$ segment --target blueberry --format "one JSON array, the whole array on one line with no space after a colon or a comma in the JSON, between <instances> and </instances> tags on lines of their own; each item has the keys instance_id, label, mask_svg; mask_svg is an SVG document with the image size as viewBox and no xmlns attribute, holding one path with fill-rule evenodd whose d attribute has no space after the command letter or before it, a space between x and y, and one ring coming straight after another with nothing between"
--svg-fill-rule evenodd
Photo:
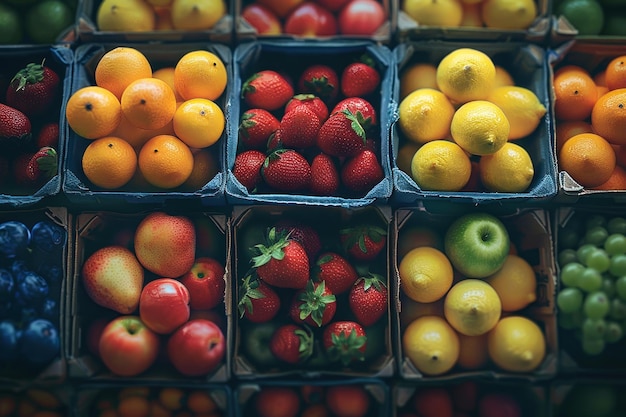
<instances>
[{"instance_id":1,"label":"blueberry","mask_svg":"<svg viewBox=\"0 0 626 417\"><path fill-rule=\"evenodd\" d=\"M28 248L30 241L30 231L26 225L18 221L7 221L0 224L0 254L4 255L7 258L11 259L25 252Z\"/></svg>"},{"instance_id":2,"label":"blueberry","mask_svg":"<svg viewBox=\"0 0 626 417\"><path fill-rule=\"evenodd\" d=\"M60 348L60 340L58 330L49 320L42 319L38 319L31 322L23 331L19 341L19 352L22 358L34 365L39 366L48 364L59 354Z\"/></svg>"},{"instance_id":3,"label":"blueberry","mask_svg":"<svg viewBox=\"0 0 626 417\"><path fill-rule=\"evenodd\" d=\"M67 233L64 228L50 220L44 220L36 223L31 229L31 247L35 250L44 251L42 252L50 253L57 249L64 247L67 241Z\"/></svg>"},{"instance_id":4,"label":"blueberry","mask_svg":"<svg viewBox=\"0 0 626 417\"><path fill-rule=\"evenodd\" d=\"M23 326L30 323L36 319L40 318L41 313L39 307L29 306L25 306L18 312L19 321Z\"/></svg>"},{"instance_id":5,"label":"blueberry","mask_svg":"<svg viewBox=\"0 0 626 417\"><path fill-rule=\"evenodd\" d=\"M39 263L35 268L35 272L42 276L50 284L56 284L60 283L63 277L63 270L62 266L48 263Z\"/></svg>"},{"instance_id":6,"label":"blueberry","mask_svg":"<svg viewBox=\"0 0 626 417\"><path fill-rule=\"evenodd\" d=\"M12 273L16 281L16 282L20 280L25 272L29 271L29 267L24 259L15 259L11 262L10 267Z\"/></svg>"},{"instance_id":7,"label":"blueberry","mask_svg":"<svg viewBox=\"0 0 626 417\"><path fill-rule=\"evenodd\" d=\"M54 322L58 321L60 312L59 305L57 301L53 299L49 298L44 301L40 313L43 318Z\"/></svg>"},{"instance_id":8,"label":"blueberry","mask_svg":"<svg viewBox=\"0 0 626 417\"><path fill-rule=\"evenodd\" d=\"M4 303L11 299L15 282L12 274L6 269L0 267L0 302Z\"/></svg>"},{"instance_id":9,"label":"blueberry","mask_svg":"<svg viewBox=\"0 0 626 417\"><path fill-rule=\"evenodd\" d=\"M22 279L18 283L18 291L20 295L20 301L26 303L26 305L33 304L40 304L48 294L49 289L47 281L39 275L31 271L25 273Z\"/></svg>"},{"instance_id":10,"label":"blueberry","mask_svg":"<svg viewBox=\"0 0 626 417\"><path fill-rule=\"evenodd\" d=\"M14 323L8 320L0 321L0 362L8 362L16 359L18 350L19 333Z\"/></svg>"}]
</instances>

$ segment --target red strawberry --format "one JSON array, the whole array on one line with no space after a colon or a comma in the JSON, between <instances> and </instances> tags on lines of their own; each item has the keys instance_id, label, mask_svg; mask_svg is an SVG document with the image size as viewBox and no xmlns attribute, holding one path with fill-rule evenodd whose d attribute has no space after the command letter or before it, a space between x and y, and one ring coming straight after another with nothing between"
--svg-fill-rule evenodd
<instances>
[{"instance_id":1,"label":"red strawberry","mask_svg":"<svg viewBox=\"0 0 626 417\"><path fill-rule=\"evenodd\" d=\"M261 173L266 184L278 191L289 192L305 191L309 188L311 176L311 168L307 160L297 151L290 149L279 149L271 153L266 159L261 169Z\"/></svg>"},{"instance_id":2,"label":"red strawberry","mask_svg":"<svg viewBox=\"0 0 626 417\"><path fill-rule=\"evenodd\" d=\"M47 146L57 148L59 141L59 126L58 122L51 122L43 125L39 130L35 142L35 147L40 148Z\"/></svg>"},{"instance_id":3,"label":"red strawberry","mask_svg":"<svg viewBox=\"0 0 626 417\"><path fill-rule=\"evenodd\" d=\"M59 95L60 89L60 80L58 74L48 67L41 64L29 63L26 67L17 72L11 81L6 93L6 103L11 106L21 111L29 117L40 115L51 109Z\"/></svg>"},{"instance_id":4,"label":"red strawberry","mask_svg":"<svg viewBox=\"0 0 626 417\"><path fill-rule=\"evenodd\" d=\"M323 345L329 357L333 361L340 361L345 367L356 360L363 361L367 342L367 336L362 326L354 321L337 321L328 324L324 330L323 335Z\"/></svg>"},{"instance_id":5,"label":"red strawberry","mask_svg":"<svg viewBox=\"0 0 626 417\"><path fill-rule=\"evenodd\" d=\"M314 274L314 278L316 282L324 281L326 286L333 294L338 295L343 293L349 290L358 278L355 268L350 264L346 258L334 252L325 252L318 257Z\"/></svg>"},{"instance_id":6,"label":"red strawberry","mask_svg":"<svg viewBox=\"0 0 626 417\"><path fill-rule=\"evenodd\" d=\"M316 229L299 220L289 219L280 219L275 225L276 231L280 233L289 233L290 238L299 242L304 248L310 260L314 259L322 248L320 237Z\"/></svg>"},{"instance_id":7,"label":"red strawberry","mask_svg":"<svg viewBox=\"0 0 626 417\"><path fill-rule=\"evenodd\" d=\"M327 196L333 196L338 191L340 183L339 171L332 157L323 153L318 153L313 159L311 163L311 168L312 174L311 178L310 191L312 195Z\"/></svg>"},{"instance_id":8,"label":"red strawberry","mask_svg":"<svg viewBox=\"0 0 626 417\"><path fill-rule=\"evenodd\" d=\"M297 291L292 301L289 311L290 317L297 323L303 323L317 327L322 327L332 320L336 311L336 297L325 285L324 281L315 283L309 281L305 289Z\"/></svg>"},{"instance_id":9,"label":"red strawberry","mask_svg":"<svg viewBox=\"0 0 626 417\"><path fill-rule=\"evenodd\" d=\"M340 174L342 184L351 191L361 195L372 189L374 186L384 179L384 173L381 165L375 153L370 150L365 149L348 160L342 166Z\"/></svg>"},{"instance_id":10,"label":"red strawberry","mask_svg":"<svg viewBox=\"0 0 626 417\"><path fill-rule=\"evenodd\" d=\"M293 87L285 77L277 72L272 70L262 70L249 77L243 84L241 95L245 102L251 107L264 109L270 111L278 110L282 107L293 97L294 93Z\"/></svg>"},{"instance_id":11,"label":"red strawberry","mask_svg":"<svg viewBox=\"0 0 626 417\"><path fill-rule=\"evenodd\" d=\"M313 336L309 329L305 327L292 324L286 324L279 327L273 334L270 340L270 349L273 355L280 360L292 364L297 364L306 361L311 355L313 351Z\"/></svg>"},{"instance_id":12,"label":"red strawberry","mask_svg":"<svg viewBox=\"0 0 626 417\"><path fill-rule=\"evenodd\" d=\"M340 240L345 250L353 259L361 261L370 261L376 258L386 245L387 231L380 227L369 224L364 224L353 227L345 228L340 230Z\"/></svg>"},{"instance_id":13,"label":"red strawberry","mask_svg":"<svg viewBox=\"0 0 626 417\"><path fill-rule=\"evenodd\" d=\"M270 112L263 109L256 108L247 110L242 114L238 130L238 138L240 143L247 149L258 149L263 150L267 147L267 142L271 134L275 132L279 128L280 124L279 120Z\"/></svg>"},{"instance_id":14,"label":"red strawberry","mask_svg":"<svg viewBox=\"0 0 626 417\"><path fill-rule=\"evenodd\" d=\"M365 148L366 138L366 132L370 124L358 114L355 114L346 109L329 117L320 128L317 145L323 152L332 156L341 157L353 157Z\"/></svg>"},{"instance_id":15,"label":"red strawberry","mask_svg":"<svg viewBox=\"0 0 626 417\"><path fill-rule=\"evenodd\" d=\"M298 83L298 89L300 93L311 93L321 98L326 103L333 102L339 93L339 78L337 73L334 69L327 65L319 64L313 64L305 69L301 74Z\"/></svg>"},{"instance_id":16,"label":"red strawberry","mask_svg":"<svg viewBox=\"0 0 626 417\"><path fill-rule=\"evenodd\" d=\"M373 105L367 100L363 98L359 97L349 97L342 100L334 106L330 113L331 115L336 113L341 112L346 109L350 111L351 113L356 114L360 111L362 119L369 120L369 124L373 126L377 124L377 113Z\"/></svg>"},{"instance_id":17,"label":"red strawberry","mask_svg":"<svg viewBox=\"0 0 626 417\"><path fill-rule=\"evenodd\" d=\"M280 138L284 147L297 149L306 148L316 145L317 137L321 124L319 118L312 110L305 106L297 106L284 114L280 122L280 127L281 133Z\"/></svg>"},{"instance_id":18,"label":"red strawberry","mask_svg":"<svg viewBox=\"0 0 626 417\"><path fill-rule=\"evenodd\" d=\"M266 152L269 153L267 154L272 153L272 152L283 148L282 139L281 140L282 133L280 129L278 129L271 135L270 136L267 142Z\"/></svg>"},{"instance_id":19,"label":"red strawberry","mask_svg":"<svg viewBox=\"0 0 626 417\"><path fill-rule=\"evenodd\" d=\"M366 96L374 92L379 87L381 78L378 70L374 67L375 63L370 56L366 55L361 57L361 61L352 63L345 67L341 75L341 91L343 95L347 97L362 96Z\"/></svg>"},{"instance_id":20,"label":"red strawberry","mask_svg":"<svg viewBox=\"0 0 626 417\"><path fill-rule=\"evenodd\" d=\"M30 159L27 165L26 174L30 181L34 183L44 182L55 176L57 172L58 162L58 156L56 150L51 147L43 147L38 150Z\"/></svg>"},{"instance_id":21,"label":"red strawberry","mask_svg":"<svg viewBox=\"0 0 626 417\"><path fill-rule=\"evenodd\" d=\"M31 123L28 117L22 112L10 106L0 103L0 145L13 149L23 147L28 144L31 138Z\"/></svg>"},{"instance_id":22,"label":"red strawberry","mask_svg":"<svg viewBox=\"0 0 626 417\"><path fill-rule=\"evenodd\" d=\"M254 266L259 277L270 285L282 288L302 289L306 286L310 276L308 257L304 248L299 242L290 238L288 234L278 233L275 228L271 228L268 233L267 239L268 245L259 244L255 246L259 254L252 259Z\"/></svg>"},{"instance_id":23,"label":"red strawberry","mask_svg":"<svg viewBox=\"0 0 626 417\"><path fill-rule=\"evenodd\" d=\"M285 109L285 113L299 106L304 106L308 108L314 112L317 116L320 122L324 122L328 118L329 112L327 105L318 97L313 94L297 94L286 104Z\"/></svg>"},{"instance_id":24,"label":"red strawberry","mask_svg":"<svg viewBox=\"0 0 626 417\"><path fill-rule=\"evenodd\" d=\"M358 323L365 327L373 325L387 312L388 300L388 291L380 276L372 273L369 275L359 278L352 287L348 296L350 308L356 318Z\"/></svg>"},{"instance_id":25,"label":"red strawberry","mask_svg":"<svg viewBox=\"0 0 626 417\"><path fill-rule=\"evenodd\" d=\"M261 175L261 168L267 156L262 152L257 150L247 150L236 155L232 171L236 179L250 192L255 192L257 187L262 183L263 179Z\"/></svg>"},{"instance_id":26,"label":"red strawberry","mask_svg":"<svg viewBox=\"0 0 626 417\"><path fill-rule=\"evenodd\" d=\"M256 323L260 323L267 322L275 317L279 310L281 305L280 299L274 289L259 279L255 278L248 274L242 281L239 291L238 311L240 315L240 319L244 317L250 321Z\"/></svg>"},{"instance_id":27,"label":"red strawberry","mask_svg":"<svg viewBox=\"0 0 626 417\"><path fill-rule=\"evenodd\" d=\"M12 162L12 172L13 178L16 184L22 186L32 186L34 183L30 178L28 174L28 166L31 160L35 153L29 152L20 154L15 157Z\"/></svg>"}]
</instances>

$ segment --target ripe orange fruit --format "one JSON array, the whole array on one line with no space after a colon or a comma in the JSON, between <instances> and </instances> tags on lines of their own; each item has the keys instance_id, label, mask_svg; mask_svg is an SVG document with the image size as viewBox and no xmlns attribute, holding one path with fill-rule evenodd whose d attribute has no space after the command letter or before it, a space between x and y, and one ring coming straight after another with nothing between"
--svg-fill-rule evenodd
<instances>
[{"instance_id":1,"label":"ripe orange fruit","mask_svg":"<svg viewBox=\"0 0 626 417\"><path fill-rule=\"evenodd\" d=\"M597 99L597 89L595 83L588 72L584 68L573 65L568 65L558 69L554 75L553 85L555 97L555 115L557 120L584 120L588 118Z\"/></svg>"},{"instance_id":2,"label":"ripe orange fruit","mask_svg":"<svg viewBox=\"0 0 626 417\"><path fill-rule=\"evenodd\" d=\"M613 145L613 147L614 151L615 151L617 164L626 169L626 145Z\"/></svg>"},{"instance_id":3,"label":"ripe orange fruit","mask_svg":"<svg viewBox=\"0 0 626 417\"><path fill-rule=\"evenodd\" d=\"M606 139L610 143L618 145L622 145L626 144L626 88L619 88L608 92L598 99L592 110L591 117L591 123L595 132Z\"/></svg>"},{"instance_id":4,"label":"ripe orange fruit","mask_svg":"<svg viewBox=\"0 0 626 417\"><path fill-rule=\"evenodd\" d=\"M188 179L183 183L182 188L191 191L196 191L202 188L211 180L215 177L219 170L218 162L213 153L206 149L197 149L192 150L193 158L193 169Z\"/></svg>"},{"instance_id":5,"label":"ripe orange fruit","mask_svg":"<svg viewBox=\"0 0 626 417\"><path fill-rule=\"evenodd\" d=\"M221 96L225 89L227 84L227 73L226 68L223 62L217 55L205 50L196 50L187 53L180 58L175 67L174 81L175 89L183 99L188 100L194 98L203 98L211 100L215 100Z\"/></svg>"},{"instance_id":6,"label":"ripe orange fruit","mask_svg":"<svg viewBox=\"0 0 626 417\"><path fill-rule=\"evenodd\" d=\"M609 90L613 90L626 87L626 55L623 55L613 58L606 67L605 70L606 85Z\"/></svg>"},{"instance_id":7,"label":"ripe orange fruit","mask_svg":"<svg viewBox=\"0 0 626 417\"><path fill-rule=\"evenodd\" d=\"M90 143L85 150L82 157L82 167L85 175L94 185L107 189L115 189L123 186L128 183L133 176L137 166L137 157L135 151L131 145L122 139L114 136L110 136L97 139Z\"/></svg>"},{"instance_id":8,"label":"ripe orange fruit","mask_svg":"<svg viewBox=\"0 0 626 417\"><path fill-rule=\"evenodd\" d=\"M609 91L609 90L606 84L606 70L602 70L598 72L592 77L596 85L597 91L598 92L597 96L598 98L602 96L604 94Z\"/></svg>"},{"instance_id":9,"label":"ripe orange fruit","mask_svg":"<svg viewBox=\"0 0 626 417\"><path fill-rule=\"evenodd\" d=\"M600 185L607 181L613 172L616 164L616 158L612 146L601 136L594 133L581 133L567 140L563 145L558 155L558 163L561 170L565 171L577 182L582 186L586 188L592 188Z\"/></svg>"},{"instance_id":10,"label":"ripe orange fruit","mask_svg":"<svg viewBox=\"0 0 626 417\"><path fill-rule=\"evenodd\" d=\"M66 118L69 125L77 134L87 139L94 139L111 134L117 127L120 122L121 116L121 108L119 100L108 90L104 88L96 86L87 86L78 90L71 95L66 105Z\"/></svg>"},{"instance_id":11,"label":"ripe orange fruit","mask_svg":"<svg viewBox=\"0 0 626 417\"><path fill-rule=\"evenodd\" d=\"M110 50L104 54L98 62L94 73L96 85L107 89L120 99L125 88L132 82L138 79L152 77L152 70L150 62L142 52L132 47L122 47L121 46Z\"/></svg>"},{"instance_id":12,"label":"ripe orange fruit","mask_svg":"<svg viewBox=\"0 0 626 417\"><path fill-rule=\"evenodd\" d=\"M173 119L173 126L176 136L192 148L204 148L212 145L219 140L224 130L225 124L225 119L224 114L220 107L211 100L200 98L188 100L182 103L175 112Z\"/></svg>"},{"instance_id":13,"label":"ripe orange fruit","mask_svg":"<svg viewBox=\"0 0 626 417\"><path fill-rule=\"evenodd\" d=\"M166 125L171 121L176 110L176 99L173 90L164 81L154 78L144 78L134 81L125 89L121 99L121 105L122 111L131 123L137 127L144 129L160 129Z\"/></svg>"},{"instance_id":14,"label":"ripe orange fruit","mask_svg":"<svg viewBox=\"0 0 626 417\"><path fill-rule=\"evenodd\" d=\"M586 121L577 120L579 121L561 121L556 124L556 140L557 152L560 151L563 144L568 139L580 133L594 133L591 124Z\"/></svg>"},{"instance_id":15,"label":"ripe orange fruit","mask_svg":"<svg viewBox=\"0 0 626 417\"><path fill-rule=\"evenodd\" d=\"M153 72L153 77L160 79L165 82L171 87L174 92L177 102L185 101L176 90L174 83L174 75L175 71L174 67L163 67Z\"/></svg>"},{"instance_id":16,"label":"ripe orange fruit","mask_svg":"<svg viewBox=\"0 0 626 417\"><path fill-rule=\"evenodd\" d=\"M155 186L165 189L171 189L182 185L189 177L193 169L194 158L190 149L186 144L176 137L171 135L158 135L148 140L141 149L139 153L138 162L139 168L146 181Z\"/></svg>"},{"instance_id":17,"label":"ripe orange fruit","mask_svg":"<svg viewBox=\"0 0 626 417\"><path fill-rule=\"evenodd\" d=\"M593 187L594 190L626 190L626 170L622 167L620 165L616 165L613 172L607 181L597 187Z\"/></svg>"}]
</instances>

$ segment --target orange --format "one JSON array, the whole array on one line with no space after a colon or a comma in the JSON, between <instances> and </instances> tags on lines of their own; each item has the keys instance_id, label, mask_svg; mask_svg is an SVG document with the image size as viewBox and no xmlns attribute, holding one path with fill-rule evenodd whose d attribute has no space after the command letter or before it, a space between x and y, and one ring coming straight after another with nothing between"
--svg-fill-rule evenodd
<instances>
[{"instance_id":1,"label":"orange","mask_svg":"<svg viewBox=\"0 0 626 417\"><path fill-rule=\"evenodd\" d=\"M176 111L173 118L173 126L176 136L192 148L203 148L211 146L219 140L224 130L225 124L225 119L224 114L220 107L214 102L210 100L202 98L196 98L185 101L181 104Z\"/></svg>"},{"instance_id":2,"label":"orange","mask_svg":"<svg viewBox=\"0 0 626 417\"><path fill-rule=\"evenodd\" d=\"M626 88L619 88L608 92L598 99L592 110L591 117L591 123L595 133L603 137L612 144L618 145L622 145L626 144Z\"/></svg>"},{"instance_id":3,"label":"orange","mask_svg":"<svg viewBox=\"0 0 626 417\"><path fill-rule=\"evenodd\" d=\"M591 124L585 121L561 121L556 124L556 140L557 152L560 151L563 144L568 139L580 133L593 133L593 130Z\"/></svg>"},{"instance_id":4,"label":"orange","mask_svg":"<svg viewBox=\"0 0 626 417\"><path fill-rule=\"evenodd\" d=\"M626 168L626 145L613 145L614 151L615 151L617 164L621 166L622 168Z\"/></svg>"},{"instance_id":5,"label":"orange","mask_svg":"<svg viewBox=\"0 0 626 417\"><path fill-rule=\"evenodd\" d=\"M621 55L611 60L605 69L605 73L606 85L609 90L613 90L626 87L626 55Z\"/></svg>"},{"instance_id":6,"label":"orange","mask_svg":"<svg viewBox=\"0 0 626 417\"><path fill-rule=\"evenodd\" d=\"M147 141L141 149L139 153L138 162L139 168L146 181L157 187L165 189L169 189L177 187L181 185L188 179L192 172L194 159L191 150L186 144L176 137L171 135L158 135Z\"/></svg>"},{"instance_id":7,"label":"orange","mask_svg":"<svg viewBox=\"0 0 626 417\"><path fill-rule=\"evenodd\" d=\"M118 415L121 417L146 417L150 416L150 405L149 401L146 397L142 396L135 395L126 397L120 400L118 406Z\"/></svg>"},{"instance_id":8,"label":"orange","mask_svg":"<svg viewBox=\"0 0 626 417\"><path fill-rule=\"evenodd\" d=\"M209 393L203 390L193 390L189 392L187 398L186 403L189 410L195 413L210 413L218 410L218 406L213 398Z\"/></svg>"},{"instance_id":9,"label":"orange","mask_svg":"<svg viewBox=\"0 0 626 417\"><path fill-rule=\"evenodd\" d=\"M107 189L114 189L122 187L130 181L134 174L137 166L137 156L132 146L122 139L117 137L110 136L97 139L91 142L84 152L82 158L82 166L85 176L94 184L99 187Z\"/></svg>"},{"instance_id":10,"label":"orange","mask_svg":"<svg viewBox=\"0 0 626 417\"><path fill-rule=\"evenodd\" d=\"M175 67L174 81L175 87L183 99L188 100L194 98L203 98L211 100L215 100L221 96L225 89L227 84L227 71L223 62L217 55L205 50L196 50L187 53L179 59Z\"/></svg>"},{"instance_id":11,"label":"orange","mask_svg":"<svg viewBox=\"0 0 626 417\"><path fill-rule=\"evenodd\" d=\"M193 157L193 169L188 179L184 182L182 186L185 190L196 191L202 188L212 179L213 179L218 172L218 163L216 158L213 153L206 149L196 149L192 151Z\"/></svg>"},{"instance_id":12,"label":"orange","mask_svg":"<svg viewBox=\"0 0 626 417\"><path fill-rule=\"evenodd\" d=\"M87 86L78 90L71 95L66 105L66 118L70 128L80 136L87 139L94 139L111 134L117 127L120 122L121 116L121 108L119 100L108 90L104 88L96 86Z\"/></svg>"},{"instance_id":13,"label":"orange","mask_svg":"<svg viewBox=\"0 0 626 417\"><path fill-rule=\"evenodd\" d=\"M606 70L601 70L599 71L593 75L593 79L596 85L597 86L601 87L605 87L607 86L606 81Z\"/></svg>"},{"instance_id":14,"label":"orange","mask_svg":"<svg viewBox=\"0 0 626 417\"><path fill-rule=\"evenodd\" d=\"M570 138L563 145L558 155L558 161L560 169L567 172L573 179L585 188L592 188L600 185L607 181L613 172L616 164L615 152L609 143L602 136L592 133L581 133Z\"/></svg>"},{"instance_id":15,"label":"orange","mask_svg":"<svg viewBox=\"0 0 626 417\"><path fill-rule=\"evenodd\" d=\"M594 190L626 190L626 170L622 167L620 165L616 165L613 172L607 181L597 187L593 187Z\"/></svg>"},{"instance_id":16,"label":"orange","mask_svg":"<svg viewBox=\"0 0 626 417\"><path fill-rule=\"evenodd\" d=\"M122 111L131 123L137 127L148 130L161 128L168 124L172 119L176 110L176 99L173 90L162 80L155 78L143 78L134 81L125 89L121 99L121 103Z\"/></svg>"},{"instance_id":17,"label":"orange","mask_svg":"<svg viewBox=\"0 0 626 417\"><path fill-rule=\"evenodd\" d=\"M584 68L573 65L568 65L558 69L554 75L553 85L555 97L555 115L557 120L584 120L588 118L597 99L597 89L595 83L589 74Z\"/></svg>"},{"instance_id":18,"label":"orange","mask_svg":"<svg viewBox=\"0 0 626 417\"><path fill-rule=\"evenodd\" d=\"M174 67L163 67L153 72L153 77L160 79L165 82L171 87L174 92L177 102L185 101L176 90L174 83L174 75L175 71Z\"/></svg>"},{"instance_id":19,"label":"orange","mask_svg":"<svg viewBox=\"0 0 626 417\"><path fill-rule=\"evenodd\" d=\"M120 99L125 88L132 82L138 79L152 77L152 69L150 63L144 54L135 48L121 46L110 50L103 55L99 61L95 69L95 77L96 85L107 89Z\"/></svg>"}]
</instances>

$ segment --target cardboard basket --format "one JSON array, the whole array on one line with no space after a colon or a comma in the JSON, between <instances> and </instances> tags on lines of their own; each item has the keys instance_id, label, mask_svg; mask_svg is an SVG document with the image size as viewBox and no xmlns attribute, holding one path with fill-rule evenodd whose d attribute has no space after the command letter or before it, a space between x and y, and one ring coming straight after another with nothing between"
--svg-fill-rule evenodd
<instances>
[{"instance_id":1,"label":"cardboard basket","mask_svg":"<svg viewBox=\"0 0 626 417\"><path fill-rule=\"evenodd\" d=\"M234 72L231 101L232 105L230 129L226 148L227 160L226 198L229 204L238 205L261 204L296 204L353 207L359 207L374 203L384 203L391 194L392 183L389 162L389 130L392 108L389 103L394 74L391 52L387 47L374 44L368 41L305 42L289 41L258 41L239 45L234 52L233 64ZM334 68L342 68L365 53L371 55L374 59L381 75L381 87L370 101L377 111L378 122L377 133L374 138L377 142L378 157L385 177L362 197L358 198L345 195L331 196L318 196L302 194L291 194L266 191L251 193L236 179L232 171L238 150L238 127L241 116L248 108L240 96L243 83L255 72L266 69L275 69L288 74L296 81L301 71L311 64L327 64Z\"/></svg>"},{"instance_id":2,"label":"cardboard basket","mask_svg":"<svg viewBox=\"0 0 626 417\"><path fill-rule=\"evenodd\" d=\"M490 205L517 208L545 203L555 196L557 191L553 133L551 127L552 121L549 116L550 98L547 88L548 76L548 68L545 50L538 46L526 43L511 42L471 43L436 41L402 43L393 50L398 68L396 74L400 77L404 69L415 63L421 62L437 65L446 55L454 50L465 47L477 49L489 55L496 65L500 65L510 73L517 85L532 90L548 111L533 133L514 142L525 148L533 161L534 177L526 192L516 193L469 191L447 192L422 190L408 173L398 168L396 160L399 148L409 139L404 137L398 125L398 117L397 112L392 125L391 142L394 189L391 200L401 206L409 206L421 203L428 207L445 201L446 206L450 202L471 203L477 205ZM399 77L394 84L393 102L401 104Z\"/></svg>"},{"instance_id":3,"label":"cardboard basket","mask_svg":"<svg viewBox=\"0 0 626 417\"><path fill-rule=\"evenodd\" d=\"M199 190L187 191L180 187L170 190L156 189L156 187L142 186L132 187L132 182L118 189L108 190L95 186L84 175L81 163L83 152L92 141L78 135L65 123L68 134L65 156L63 191L69 201L82 207L97 208L110 208L114 210L122 204L160 204L182 202L187 204L218 205L225 204L223 166L228 125L231 119L229 98L232 82L228 82L226 89L222 95L215 101L224 112L226 123L222 137L213 145L207 148L215 156L219 169L217 174ZM229 47L217 44L185 43L161 45L151 44L124 45L135 48L144 54L149 60L154 71L160 68L174 66L183 55L194 50L206 50L215 54L223 61L230 77L231 55ZM74 64L74 77L70 96L81 88L91 85L95 85L94 72L98 62L105 52L122 45L116 44L85 44L77 47Z\"/></svg>"}]
</instances>

